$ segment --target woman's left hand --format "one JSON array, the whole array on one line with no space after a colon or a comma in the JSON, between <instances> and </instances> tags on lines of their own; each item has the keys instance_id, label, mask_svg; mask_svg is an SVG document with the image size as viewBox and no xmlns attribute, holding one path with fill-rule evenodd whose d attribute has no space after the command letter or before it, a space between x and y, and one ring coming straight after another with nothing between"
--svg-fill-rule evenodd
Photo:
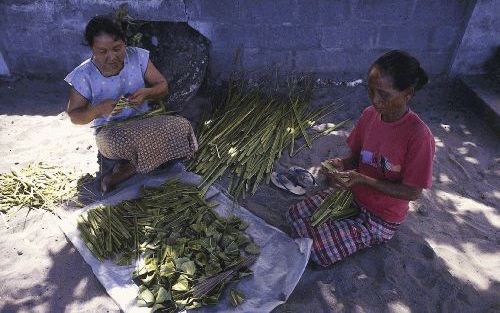
<instances>
[{"instance_id":1,"label":"woman's left hand","mask_svg":"<svg viewBox=\"0 0 500 313\"><path fill-rule=\"evenodd\" d=\"M128 98L129 102L136 105L142 104L147 98L149 95L149 89L147 88L140 88L131 95Z\"/></svg>"}]
</instances>

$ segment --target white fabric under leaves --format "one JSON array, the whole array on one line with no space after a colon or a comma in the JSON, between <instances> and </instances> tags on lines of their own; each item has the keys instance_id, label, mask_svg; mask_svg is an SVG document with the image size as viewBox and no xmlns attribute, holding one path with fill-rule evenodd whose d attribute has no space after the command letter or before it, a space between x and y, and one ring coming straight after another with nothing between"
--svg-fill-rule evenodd
<instances>
[{"instance_id":1,"label":"white fabric under leaves","mask_svg":"<svg viewBox=\"0 0 500 313\"><path fill-rule=\"evenodd\" d=\"M241 206L234 206L232 200L212 186L207 193L207 197L221 204L215 210L222 215L226 215L231 212L238 216L248 223L247 232L261 249L261 253L257 261L251 268L254 274L241 280L236 287L245 294L245 300L243 304L235 308L229 302L228 292L230 288L226 288L217 305L203 307L195 310L197 312L233 312L258 313L269 312L280 304L285 302L295 287L303 273L309 258L312 241L308 238L292 239L281 231L270 225ZM141 186L157 186L174 177L185 183L199 184L200 180L199 176L186 171L181 164L177 163L166 172L156 176L148 176L141 182L119 191L103 201L87 206L60 221L60 227L67 237L77 249L111 297L125 313L141 313L150 312L149 308L137 307L136 302L138 288L131 279L134 266L119 266L109 261L101 262L94 257L80 238L77 226L77 219L80 214L100 204L116 204L122 201L137 197Z\"/></svg>"}]
</instances>

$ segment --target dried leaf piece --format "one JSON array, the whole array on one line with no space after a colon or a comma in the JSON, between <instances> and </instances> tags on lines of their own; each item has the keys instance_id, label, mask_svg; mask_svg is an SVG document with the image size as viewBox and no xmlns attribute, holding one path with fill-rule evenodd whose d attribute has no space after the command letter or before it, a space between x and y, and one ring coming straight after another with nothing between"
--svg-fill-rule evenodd
<instances>
[{"instance_id":1,"label":"dried leaf piece","mask_svg":"<svg viewBox=\"0 0 500 313\"><path fill-rule=\"evenodd\" d=\"M202 306L202 303L198 301L194 301L184 307L187 309L193 309L198 308Z\"/></svg>"},{"instance_id":2,"label":"dried leaf piece","mask_svg":"<svg viewBox=\"0 0 500 313\"><path fill-rule=\"evenodd\" d=\"M150 290L146 288L138 295L138 305L141 305L141 303L145 304L146 306L150 306L154 304L155 302L155 298L153 294Z\"/></svg>"},{"instance_id":3,"label":"dried leaf piece","mask_svg":"<svg viewBox=\"0 0 500 313\"><path fill-rule=\"evenodd\" d=\"M157 259L155 258L147 258L145 261L145 268L149 274L149 272L157 271L156 270L158 266L157 263Z\"/></svg>"},{"instance_id":4,"label":"dried leaf piece","mask_svg":"<svg viewBox=\"0 0 500 313\"><path fill-rule=\"evenodd\" d=\"M222 271L221 265L220 264L216 257L210 257L209 261L205 268L205 273L209 276L216 274Z\"/></svg>"},{"instance_id":5,"label":"dried leaf piece","mask_svg":"<svg viewBox=\"0 0 500 313\"><path fill-rule=\"evenodd\" d=\"M241 270L238 274L238 280L244 277L252 275L253 273L252 271L248 269L243 269L245 270Z\"/></svg>"},{"instance_id":6,"label":"dried leaf piece","mask_svg":"<svg viewBox=\"0 0 500 313\"><path fill-rule=\"evenodd\" d=\"M194 262L192 261L187 261L189 262L184 262L181 266L181 270L185 273L189 275L194 275L196 271L196 267Z\"/></svg>"},{"instance_id":7,"label":"dried leaf piece","mask_svg":"<svg viewBox=\"0 0 500 313\"><path fill-rule=\"evenodd\" d=\"M165 260L167 257L176 258L178 257L178 255L175 250L173 246L169 245L165 245L164 248L163 257L162 255L162 260Z\"/></svg>"},{"instance_id":8,"label":"dried leaf piece","mask_svg":"<svg viewBox=\"0 0 500 313\"><path fill-rule=\"evenodd\" d=\"M160 276L163 277L167 278L176 272L174 262L171 260L166 260L160 267Z\"/></svg>"},{"instance_id":9,"label":"dried leaf piece","mask_svg":"<svg viewBox=\"0 0 500 313\"><path fill-rule=\"evenodd\" d=\"M236 242L234 241L233 241L225 248L224 253L230 256L238 256L240 252L239 253L239 248ZM248 245L247 246L248 248Z\"/></svg>"},{"instance_id":10,"label":"dried leaf piece","mask_svg":"<svg viewBox=\"0 0 500 313\"><path fill-rule=\"evenodd\" d=\"M245 245L251 242L251 241L247 236L242 233L237 233L236 237L236 241L239 247L240 246Z\"/></svg>"},{"instance_id":11,"label":"dried leaf piece","mask_svg":"<svg viewBox=\"0 0 500 313\"><path fill-rule=\"evenodd\" d=\"M158 303L154 305L151 309L151 313L153 313L161 310L167 308L164 305L160 304L159 305Z\"/></svg>"},{"instance_id":12,"label":"dried leaf piece","mask_svg":"<svg viewBox=\"0 0 500 313\"><path fill-rule=\"evenodd\" d=\"M207 257L204 253L200 252L196 254L195 258L196 264L197 264L201 267L205 266L207 263Z\"/></svg>"},{"instance_id":13,"label":"dried leaf piece","mask_svg":"<svg viewBox=\"0 0 500 313\"><path fill-rule=\"evenodd\" d=\"M231 289L230 292L230 301L232 305L236 307L237 306L241 305L244 301L244 297L243 293L236 289Z\"/></svg>"},{"instance_id":14,"label":"dried leaf piece","mask_svg":"<svg viewBox=\"0 0 500 313\"><path fill-rule=\"evenodd\" d=\"M186 257L182 257L180 258L174 259L174 261L176 269L181 270L182 270L182 266L185 262L189 262L190 260L190 259Z\"/></svg>"},{"instance_id":15,"label":"dried leaf piece","mask_svg":"<svg viewBox=\"0 0 500 313\"><path fill-rule=\"evenodd\" d=\"M205 297L203 297L202 303L205 305L214 305L218 303L219 298L219 294L216 294L216 295Z\"/></svg>"},{"instance_id":16,"label":"dried leaf piece","mask_svg":"<svg viewBox=\"0 0 500 313\"><path fill-rule=\"evenodd\" d=\"M255 255L260 254L260 248L256 245L253 243L251 243L247 245L246 244L245 251L246 252L250 254Z\"/></svg>"},{"instance_id":17,"label":"dried leaf piece","mask_svg":"<svg viewBox=\"0 0 500 313\"><path fill-rule=\"evenodd\" d=\"M235 241L235 238L229 234L226 234L222 236L220 244L225 248Z\"/></svg>"},{"instance_id":18,"label":"dried leaf piece","mask_svg":"<svg viewBox=\"0 0 500 313\"><path fill-rule=\"evenodd\" d=\"M187 291L189 288L189 282L186 276L184 275L180 275L176 282L172 287L172 290L179 291Z\"/></svg>"},{"instance_id":19,"label":"dried leaf piece","mask_svg":"<svg viewBox=\"0 0 500 313\"><path fill-rule=\"evenodd\" d=\"M146 301L142 299L138 299L137 302L137 306L142 307L147 307L149 306L147 302Z\"/></svg>"},{"instance_id":20,"label":"dried leaf piece","mask_svg":"<svg viewBox=\"0 0 500 313\"><path fill-rule=\"evenodd\" d=\"M201 241L201 246L210 251L212 251L217 248L217 244L214 238L203 238Z\"/></svg>"},{"instance_id":21,"label":"dried leaf piece","mask_svg":"<svg viewBox=\"0 0 500 313\"><path fill-rule=\"evenodd\" d=\"M166 301L170 301L172 298L170 292L169 292L162 286L161 286L158 291L156 298L156 304L160 304L165 302Z\"/></svg>"},{"instance_id":22,"label":"dried leaf piece","mask_svg":"<svg viewBox=\"0 0 500 313\"><path fill-rule=\"evenodd\" d=\"M242 219L238 225L238 229L240 230L244 230L249 227L248 223L247 223L244 221Z\"/></svg>"},{"instance_id":23,"label":"dried leaf piece","mask_svg":"<svg viewBox=\"0 0 500 313\"><path fill-rule=\"evenodd\" d=\"M153 280L156 275L155 276L155 272L153 272L149 274L144 278L140 280L142 281L144 285L149 285Z\"/></svg>"}]
</instances>

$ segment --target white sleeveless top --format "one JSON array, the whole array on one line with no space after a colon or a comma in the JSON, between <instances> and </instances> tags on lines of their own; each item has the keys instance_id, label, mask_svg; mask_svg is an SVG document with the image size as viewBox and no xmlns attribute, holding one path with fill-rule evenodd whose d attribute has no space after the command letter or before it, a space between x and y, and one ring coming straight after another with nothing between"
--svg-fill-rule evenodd
<instances>
[{"instance_id":1,"label":"white sleeveless top","mask_svg":"<svg viewBox=\"0 0 500 313\"><path fill-rule=\"evenodd\" d=\"M145 82L144 78L149 58L149 51L141 48L133 47L126 47L124 66L120 72L116 75L108 77L103 76L91 59L86 60L66 76L64 80L93 105L95 105L105 100L110 99L118 100L122 96L127 96L133 93L140 88L145 88ZM100 126L112 120L122 120L137 114L144 113L150 109L147 102L135 107L137 110L125 108L118 114L111 117L98 117L93 122L95 126Z\"/></svg>"}]
</instances>

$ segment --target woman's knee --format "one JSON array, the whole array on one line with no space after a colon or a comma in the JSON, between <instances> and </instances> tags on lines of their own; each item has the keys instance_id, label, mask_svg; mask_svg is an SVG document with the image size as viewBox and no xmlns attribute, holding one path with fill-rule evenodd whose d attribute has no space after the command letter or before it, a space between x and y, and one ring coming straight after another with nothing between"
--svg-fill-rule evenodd
<instances>
[{"instance_id":1,"label":"woman's knee","mask_svg":"<svg viewBox=\"0 0 500 313\"><path fill-rule=\"evenodd\" d=\"M113 155L118 151L124 151L129 150L131 141L126 134L117 130L113 129L114 130L110 130L103 134L99 134L99 136L96 141L98 149L105 157L115 159L117 158Z\"/></svg>"}]
</instances>

